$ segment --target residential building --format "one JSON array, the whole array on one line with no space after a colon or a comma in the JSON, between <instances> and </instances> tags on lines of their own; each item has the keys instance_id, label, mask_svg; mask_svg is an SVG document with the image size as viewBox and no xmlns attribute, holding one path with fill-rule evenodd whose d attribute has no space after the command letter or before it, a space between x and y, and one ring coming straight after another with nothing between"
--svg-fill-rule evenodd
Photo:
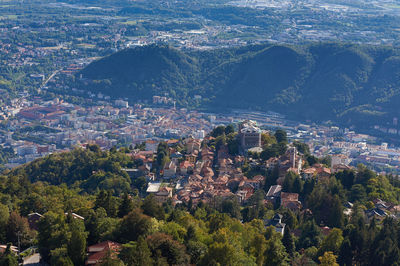
<instances>
[{"instance_id":1,"label":"residential building","mask_svg":"<svg viewBox=\"0 0 400 266\"><path fill-rule=\"evenodd\" d=\"M261 131L258 126L256 122L249 120L247 120L239 124L239 133L240 143L243 150L246 150L257 147L261 147Z\"/></svg>"},{"instance_id":2,"label":"residential building","mask_svg":"<svg viewBox=\"0 0 400 266\"><path fill-rule=\"evenodd\" d=\"M109 254L114 257L117 257L121 249L122 245L118 243L110 241L106 241L95 245L89 246L87 250L88 252L88 259L87 259L85 264L88 265L96 265L100 264L102 260L105 256Z\"/></svg>"}]
</instances>

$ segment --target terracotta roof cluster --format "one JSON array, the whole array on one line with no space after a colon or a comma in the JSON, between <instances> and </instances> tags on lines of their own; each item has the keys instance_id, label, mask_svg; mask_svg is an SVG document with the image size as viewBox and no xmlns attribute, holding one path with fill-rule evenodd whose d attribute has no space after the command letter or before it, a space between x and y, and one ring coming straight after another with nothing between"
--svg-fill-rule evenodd
<instances>
[{"instance_id":1,"label":"terracotta roof cluster","mask_svg":"<svg viewBox=\"0 0 400 266\"><path fill-rule=\"evenodd\" d=\"M255 190L259 188L264 181L264 177L260 175L250 179L244 176L240 168L237 167L243 157L231 157L227 151L227 149L221 148L217 154L207 147L203 147L200 152L200 160L194 165L193 174L188 177L187 182L182 190L178 191L174 199L178 201L187 202L191 200L194 204L200 201L208 201L217 196L225 198L230 197L236 197L240 201L245 201L253 194ZM214 172L212 164L215 156L218 158L217 164L218 170L218 175ZM238 190L237 194L232 193L233 188Z\"/></svg>"}]
</instances>

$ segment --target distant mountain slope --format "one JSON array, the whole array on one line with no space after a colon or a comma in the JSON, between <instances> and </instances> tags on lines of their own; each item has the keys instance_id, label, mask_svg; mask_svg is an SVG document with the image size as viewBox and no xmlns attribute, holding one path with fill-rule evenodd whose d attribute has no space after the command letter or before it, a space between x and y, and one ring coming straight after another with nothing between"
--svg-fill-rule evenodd
<instances>
[{"instance_id":1,"label":"distant mountain slope","mask_svg":"<svg viewBox=\"0 0 400 266\"><path fill-rule=\"evenodd\" d=\"M374 123L388 121L400 115L397 107L400 102L400 49L384 47L375 47L326 43L299 47L274 45L256 46L206 51L180 51L164 45L154 45L125 50L100 60L91 64L80 73L86 78L80 85L90 90L99 91L115 97L127 97L133 100L142 99L151 99L151 96L167 93L183 106L224 109L229 108L247 108L277 111L296 119L333 120L346 125L369 126ZM194 100L194 95L202 95L202 101Z\"/></svg>"},{"instance_id":2,"label":"distant mountain slope","mask_svg":"<svg viewBox=\"0 0 400 266\"><path fill-rule=\"evenodd\" d=\"M177 50L169 48L165 46L147 46L134 49L127 49L110 56L106 57L99 61L93 63L81 72L83 75L93 80L102 80L101 85L101 91L108 95L116 95L131 98L148 98L162 91L162 88L175 88L176 91L180 88L190 88L197 79L197 64L196 60Z\"/></svg>"}]
</instances>

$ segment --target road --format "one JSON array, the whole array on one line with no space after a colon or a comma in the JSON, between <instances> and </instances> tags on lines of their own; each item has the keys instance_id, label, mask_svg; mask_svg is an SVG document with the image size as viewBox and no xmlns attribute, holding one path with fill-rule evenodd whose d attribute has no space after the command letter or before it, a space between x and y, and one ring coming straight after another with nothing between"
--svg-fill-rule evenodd
<instances>
[{"instance_id":1,"label":"road","mask_svg":"<svg viewBox=\"0 0 400 266\"><path fill-rule=\"evenodd\" d=\"M35 266L39 266L41 265L40 262L40 254L38 253L36 253L24 259L23 265Z\"/></svg>"},{"instance_id":2,"label":"road","mask_svg":"<svg viewBox=\"0 0 400 266\"><path fill-rule=\"evenodd\" d=\"M47 85L47 83L61 70L57 70L53 72L49 77L49 78L44 81L40 87L41 88L42 88Z\"/></svg>"}]
</instances>

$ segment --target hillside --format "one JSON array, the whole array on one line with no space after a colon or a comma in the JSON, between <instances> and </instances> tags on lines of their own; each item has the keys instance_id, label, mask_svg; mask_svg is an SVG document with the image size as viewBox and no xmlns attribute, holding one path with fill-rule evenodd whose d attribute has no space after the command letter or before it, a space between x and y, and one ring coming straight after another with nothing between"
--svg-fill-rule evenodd
<instances>
[{"instance_id":1,"label":"hillside","mask_svg":"<svg viewBox=\"0 0 400 266\"><path fill-rule=\"evenodd\" d=\"M295 47L274 45L256 46L198 52L177 50L164 45L158 46L154 45L124 50L95 62L81 71L85 81L78 84L89 90L98 91L117 97L126 97L132 100L150 100L152 96L167 93L174 98L182 106L199 107L213 109L216 105L221 111L230 108L247 108L277 111L296 119L320 121L332 120L344 125L355 125L359 127L368 127L376 123L388 122L400 115L396 106L400 99L400 49L383 47L375 47L326 43ZM202 95L202 102L193 99L193 95Z\"/></svg>"},{"instance_id":2,"label":"hillside","mask_svg":"<svg viewBox=\"0 0 400 266\"><path fill-rule=\"evenodd\" d=\"M213 186L221 177L207 178L197 174L186 178L184 189L172 189L183 179L174 178L162 183L161 193L146 193L147 183L145 176L129 178L122 168L141 166L141 159L132 160L132 150L127 148L104 150L95 145L88 145L86 149L78 148L68 152L53 154L0 174L0 242L19 246L24 250L34 245L47 265L82 265L97 258L102 261L96 265L226 265L232 266L251 265L315 265L319 262L329 261L317 265L397 265L400 260L400 225L398 215L400 195L400 183L397 177L390 175L379 175L362 165L327 176L315 175L306 179L291 171L285 173L280 195L281 200L276 202L266 197L266 193L279 179L279 169L261 170L267 159L263 156L257 161L251 154L240 169L231 163L224 167L237 170L226 172L223 176L231 181L242 180L236 186ZM226 134L228 127L216 127L211 134L217 138L205 140L204 146L214 158L218 155L217 149L224 145L228 150L227 138L235 136L236 132ZM278 130L272 138L265 151L276 145L286 147L281 154L276 154L278 161L286 157L287 140L285 131ZM18 266L17 257L7 250L0 254L0 265ZM308 170L310 161L324 163L309 155L306 144L297 142L295 146L303 147L304 157ZM119 248L118 253L110 251L88 252L104 245L104 241ZM179 144L170 148L165 141L158 146L158 154L165 154L166 149L176 150ZM251 196L242 201L238 200L244 187ZM24 251L20 256L29 257L31 253ZM172 195L162 193L168 187ZM196 163L199 173L202 164ZM191 181L199 176L201 181ZM253 164L247 164L251 157ZM324 167L314 163L314 167Z\"/></svg>"}]
</instances>

